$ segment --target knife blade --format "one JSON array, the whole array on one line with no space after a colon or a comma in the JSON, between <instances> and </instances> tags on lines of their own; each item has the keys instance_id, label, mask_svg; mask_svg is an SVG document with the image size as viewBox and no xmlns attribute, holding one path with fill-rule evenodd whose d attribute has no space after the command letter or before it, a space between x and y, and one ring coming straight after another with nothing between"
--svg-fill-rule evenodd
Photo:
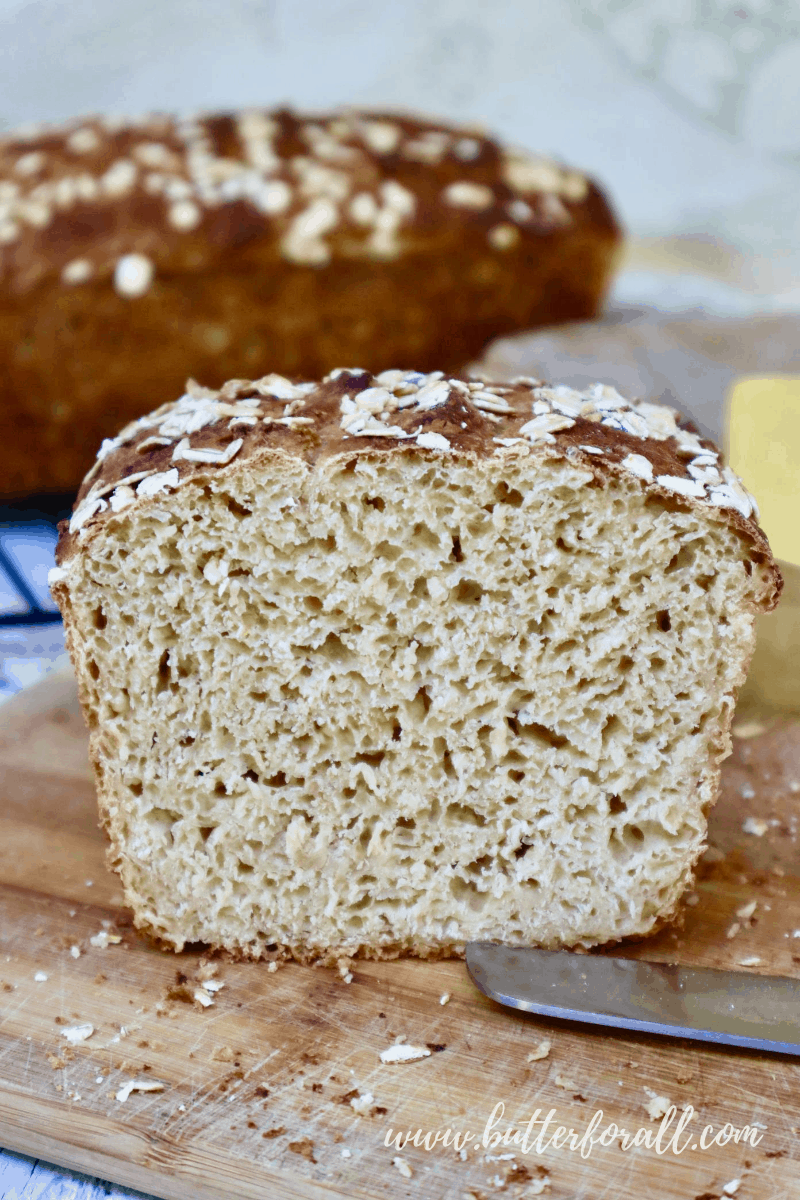
<instances>
[{"instance_id":1,"label":"knife blade","mask_svg":"<svg viewBox=\"0 0 800 1200\"><path fill-rule=\"evenodd\" d=\"M777 976L760 976L731 971L510 946L477 941L466 946L466 966L478 989L500 1004L544 1016L800 1056L800 980Z\"/></svg>"}]
</instances>

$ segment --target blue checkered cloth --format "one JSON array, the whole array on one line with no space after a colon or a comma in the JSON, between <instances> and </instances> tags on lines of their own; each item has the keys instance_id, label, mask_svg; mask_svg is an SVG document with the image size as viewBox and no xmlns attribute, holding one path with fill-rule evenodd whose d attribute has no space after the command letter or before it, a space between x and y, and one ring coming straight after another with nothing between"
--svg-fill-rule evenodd
<instances>
[{"instance_id":1,"label":"blue checkered cloth","mask_svg":"<svg viewBox=\"0 0 800 1200\"><path fill-rule=\"evenodd\" d=\"M58 611L50 595L47 583L48 570L55 565L54 553L58 535L55 523L41 516L20 514L17 518L0 521L0 702L66 662L63 629Z\"/></svg>"},{"instance_id":2,"label":"blue checkered cloth","mask_svg":"<svg viewBox=\"0 0 800 1200\"><path fill-rule=\"evenodd\" d=\"M79 1173L55 1168L43 1162L22 1155L0 1152L0 1200L152 1200L140 1193L98 1181Z\"/></svg>"}]
</instances>

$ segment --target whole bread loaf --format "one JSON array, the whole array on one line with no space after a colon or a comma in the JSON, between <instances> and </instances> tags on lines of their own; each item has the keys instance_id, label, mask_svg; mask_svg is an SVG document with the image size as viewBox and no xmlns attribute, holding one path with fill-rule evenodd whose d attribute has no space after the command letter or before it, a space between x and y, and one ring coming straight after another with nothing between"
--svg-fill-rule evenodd
<instances>
[{"instance_id":1,"label":"whole bread loaf","mask_svg":"<svg viewBox=\"0 0 800 1200\"><path fill-rule=\"evenodd\" d=\"M554 946L588 945L645 933L673 914L704 845L735 700L753 648L755 615L775 605L782 581L755 517L755 502L709 444L662 406L628 402L600 383L582 393L524 378L502 385L433 372L336 370L320 383L294 383L278 375L189 391L105 442L62 534L51 584L62 613L89 729L102 818L135 922L174 949L198 940L243 955L288 954L302 960L370 956L459 954L471 938Z\"/></svg>"},{"instance_id":2,"label":"whole bread loaf","mask_svg":"<svg viewBox=\"0 0 800 1200\"><path fill-rule=\"evenodd\" d=\"M507 148L481 133L405 116L351 112L302 117L281 109L187 118L150 117L140 121L95 119L0 137L0 496L76 489L91 460L91 447L181 388L189 373L217 386L229 378L272 370L316 378L345 361L376 371L398 363L450 370L470 362L496 334L594 315L605 292L620 234L614 216L598 187L574 170Z\"/></svg>"}]
</instances>

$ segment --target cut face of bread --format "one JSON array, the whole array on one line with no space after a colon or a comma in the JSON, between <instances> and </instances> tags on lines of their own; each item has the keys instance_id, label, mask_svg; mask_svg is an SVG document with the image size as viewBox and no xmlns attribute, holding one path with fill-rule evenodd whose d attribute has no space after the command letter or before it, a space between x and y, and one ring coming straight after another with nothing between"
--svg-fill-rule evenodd
<instances>
[{"instance_id":1,"label":"cut face of bread","mask_svg":"<svg viewBox=\"0 0 800 1200\"><path fill-rule=\"evenodd\" d=\"M253 956L278 947L300 959L460 953L473 938L542 945L588 945L646 933L673 912L704 846L707 812L716 797L734 700L752 650L754 614L774 602L778 578L758 526L731 511L644 482L642 465L614 466L630 457L635 435L578 416L543 440L519 433L531 416L531 386L497 402L516 411L512 435L495 443L498 428L454 388L450 435L414 432L409 406L393 412L407 438L347 440L337 416L363 391L355 374L307 396L313 419L341 443L261 445L219 468L197 459L162 488L164 462L150 491L102 511L67 539L54 589L63 608L91 734L101 808L127 898L139 923L175 949L197 940ZM637 455L674 454L673 480L685 469L667 437L638 439ZM456 446L461 402L467 434L484 437L483 452ZM126 459L115 478L133 477Z\"/></svg>"}]
</instances>

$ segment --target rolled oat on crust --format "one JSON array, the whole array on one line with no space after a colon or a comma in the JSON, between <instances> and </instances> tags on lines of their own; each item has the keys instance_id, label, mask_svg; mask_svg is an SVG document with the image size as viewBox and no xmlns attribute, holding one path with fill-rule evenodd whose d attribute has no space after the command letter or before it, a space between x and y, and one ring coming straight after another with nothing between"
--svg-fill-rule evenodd
<instances>
[{"instance_id":1,"label":"rolled oat on crust","mask_svg":"<svg viewBox=\"0 0 800 1200\"><path fill-rule=\"evenodd\" d=\"M318 384L272 375L211 390L197 385L104 443L62 534L52 581L77 673L110 853L138 925L176 949L197 940L246 956L289 955L301 960L457 954L474 938L549 946L590 945L649 933L673 913L705 844L707 811L716 798L733 708L753 648L755 615L774 606L782 584L750 496L713 447L665 407L626 400L602 383L581 392L523 377L507 385L433 372L336 370Z\"/></svg>"}]
</instances>

